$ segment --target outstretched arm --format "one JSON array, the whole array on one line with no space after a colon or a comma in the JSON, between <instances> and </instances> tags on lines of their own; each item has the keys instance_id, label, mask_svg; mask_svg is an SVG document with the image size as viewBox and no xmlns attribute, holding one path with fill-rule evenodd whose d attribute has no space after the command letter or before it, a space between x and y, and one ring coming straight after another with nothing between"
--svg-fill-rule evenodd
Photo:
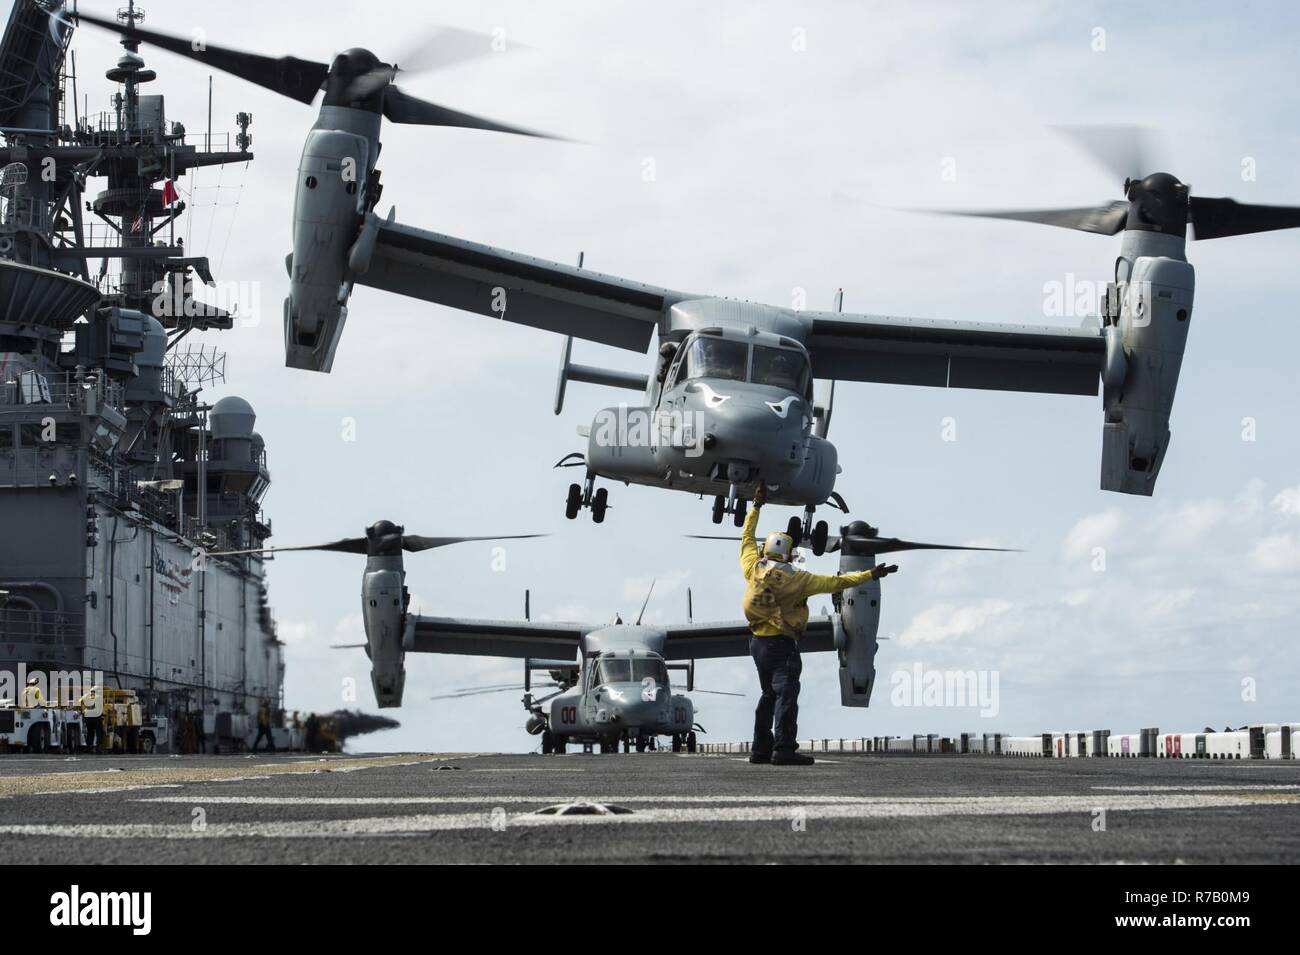
<instances>
[{"instance_id":1,"label":"outstretched arm","mask_svg":"<svg viewBox=\"0 0 1300 955\"><path fill-rule=\"evenodd\" d=\"M807 597L815 595L835 593L861 584L876 578L874 568L862 571L837 575L821 575L808 573L804 581L803 595Z\"/></svg>"},{"instance_id":2,"label":"outstretched arm","mask_svg":"<svg viewBox=\"0 0 1300 955\"><path fill-rule=\"evenodd\" d=\"M854 587L871 580L878 580L898 570L897 565L887 565L883 563L866 570L835 575L806 574L804 581L804 596L833 593Z\"/></svg>"},{"instance_id":3,"label":"outstretched arm","mask_svg":"<svg viewBox=\"0 0 1300 955\"><path fill-rule=\"evenodd\" d=\"M760 513L761 505L756 503L750 510L746 517L742 530L740 560L743 575L747 581L760 557L756 538L756 528Z\"/></svg>"}]
</instances>

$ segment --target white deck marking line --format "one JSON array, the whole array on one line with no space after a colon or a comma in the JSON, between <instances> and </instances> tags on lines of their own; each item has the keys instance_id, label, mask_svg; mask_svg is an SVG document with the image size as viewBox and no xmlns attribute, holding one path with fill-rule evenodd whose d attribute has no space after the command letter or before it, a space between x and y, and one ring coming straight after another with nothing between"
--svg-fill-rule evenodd
<instances>
[{"instance_id":1,"label":"white deck marking line","mask_svg":"<svg viewBox=\"0 0 1300 955\"><path fill-rule=\"evenodd\" d=\"M208 838L321 838L389 836L444 831L493 830L561 825L595 825L788 822L797 811L804 820L890 819L925 817L1073 814L1089 815L1100 807L1109 811L1196 810L1253 806L1300 805L1300 798L1282 797L1265 802L1245 796L1198 794L1169 794L1144 796L1111 795L1101 799L1084 796L1024 797L998 797L930 802L889 802L850 804L819 804L641 810L627 815L591 816L539 816L528 813L507 814L488 812L429 814L349 819L320 819L240 823L209 823L204 831L193 831L189 822L174 824L36 824L0 826L0 835L81 838L190 840Z\"/></svg>"},{"instance_id":2,"label":"white deck marking line","mask_svg":"<svg viewBox=\"0 0 1300 955\"><path fill-rule=\"evenodd\" d=\"M858 805L889 803L910 804L950 803L956 800L971 801L1004 798L1000 797L902 797L825 795L721 794L698 796L669 794L657 795L632 794L624 795L551 794L547 795L476 795L369 797L257 796L218 796L203 797L196 793L186 796L160 796L135 799L134 802L227 805L330 805L353 806L400 805L475 805L490 806L538 803L544 805L581 799L605 803L758 804L825 804Z\"/></svg>"},{"instance_id":3,"label":"white deck marking line","mask_svg":"<svg viewBox=\"0 0 1300 955\"><path fill-rule=\"evenodd\" d=\"M1244 784L1202 784L1137 786L1133 785L1093 786L1094 790L1119 791L1173 792L1182 791L1209 792L1226 791L1293 791L1300 790L1300 784Z\"/></svg>"},{"instance_id":4,"label":"white deck marking line","mask_svg":"<svg viewBox=\"0 0 1300 955\"><path fill-rule=\"evenodd\" d=\"M158 784L140 784L116 787L103 787L61 790L33 793L32 796L50 796L70 794L95 795L144 790L167 789L181 789L183 784L177 783L160 783Z\"/></svg>"},{"instance_id":5,"label":"white deck marking line","mask_svg":"<svg viewBox=\"0 0 1300 955\"><path fill-rule=\"evenodd\" d=\"M527 768L470 768L468 772L489 773L505 773L538 772L581 773L587 772L586 768L546 767L531 767Z\"/></svg>"}]
</instances>

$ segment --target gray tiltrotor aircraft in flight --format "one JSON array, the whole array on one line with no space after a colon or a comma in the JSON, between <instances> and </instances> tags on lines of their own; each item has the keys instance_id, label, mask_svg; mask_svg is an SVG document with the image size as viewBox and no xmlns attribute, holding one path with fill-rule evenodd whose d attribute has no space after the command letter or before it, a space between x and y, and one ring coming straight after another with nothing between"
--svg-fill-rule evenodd
<instances>
[{"instance_id":1,"label":"gray tiltrotor aircraft in flight","mask_svg":"<svg viewBox=\"0 0 1300 955\"><path fill-rule=\"evenodd\" d=\"M406 534L403 527L383 520L368 527L364 536L321 544L213 553L208 556L260 558L264 554L319 550L367 555L360 593L366 640L362 645L370 659L377 706L400 707L405 685L405 654L415 652L510 658L524 660L524 704L529 713L527 731L542 735L544 751L561 751L568 742L600 744L603 751L613 751L620 742L642 748L656 736L672 736L674 748L694 748L695 710L687 693L702 692L694 687L694 664L697 659L749 656L750 627L746 622L670 625L642 624L645 604L634 623L593 624L533 621L526 607L524 620L483 620L426 616L410 612L403 554L464 542L535 537L428 537ZM834 613L812 618L799 644L802 652L834 651L837 655L842 705L867 707L874 683L881 596L881 582L871 581L833 596ZM840 553L840 573L875 567L878 555L911 550L997 550L924 543L878 536L876 529L857 521L827 543ZM532 673L545 670L556 693L534 697ZM666 675L671 668L687 671L686 694L674 692ZM457 692L457 698L496 687Z\"/></svg>"},{"instance_id":2,"label":"gray tiltrotor aircraft in flight","mask_svg":"<svg viewBox=\"0 0 1300 955\"><path fill-rule=\"evenodd\" d=\"M308 104L324 89L319 118L308 137L298 175L289 296L285 304L286 360L291 367L330 371L354 285L364 285L565 335L557 392L558 413L568 379L642 391L643 405L605 409L586 431L587 449L560 462L586 468L585 482L570 486L566 516L588 507L597 523L604 519L609 497L598 478L712 495L715 524L729 512L741 524L747 498L760 481L768 486L770 503L804 507L801 537L821 553L830 534L826 522L811 522L815 506L845 503L833 492L838 469L836 449L827 439L834 388L818 399L812 378L1076 395L1103 395L1100 487L1129 494L1151 495L1170 440L1169 422L1192 311L1195 274L1184 253L1189 221L1200 239L1300 227L1300 210L1195 196L1174 176L1128 165L1123 199L1095 209L981 213L1123 236L1110 294L1095 326L1079 328L963 322L789 309L674 290L593 272L403 225L374 213L379 197L378 151L381 120L540 135L417 100L391 83L401 70L365 50L347 50L328 64L291 57L275 58L208 45L81 14L81 19L221 69ZM657 366L644 375L571 364L570 349L572 337L643 353L657 339ZM492 49L488 37L473 43L458 31L434 36L415 64L451 64Z\"/></svg>"}]
</instances>

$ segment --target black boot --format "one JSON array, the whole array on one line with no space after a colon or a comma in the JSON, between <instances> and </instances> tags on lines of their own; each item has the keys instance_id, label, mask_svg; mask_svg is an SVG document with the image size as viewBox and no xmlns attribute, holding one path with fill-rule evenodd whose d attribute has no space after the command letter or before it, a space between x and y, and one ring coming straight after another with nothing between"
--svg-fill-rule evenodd
<instances>
[{"instance_id":1,"label":"black boot","mask_svg":"<svg viewBox=\"0 0 1300 955\"><path fill-rule=\"evenodd\" d=\"M748 762L752 764L767 764L772 762L772 757L768 754L764 754L754 753L749 756Z\"/></svg>"},{"instance_id":2,"label":"black boot","mask_svg":"<svg viewBox=\"0 0 1300 955\"><path fill-rule=\"evenodd\" d=\"M771 756L771 763L774 765L797 766L805 766L812 765L816 762L813 757L790 750L778 750Z\"/></svg>"}]
</instances>

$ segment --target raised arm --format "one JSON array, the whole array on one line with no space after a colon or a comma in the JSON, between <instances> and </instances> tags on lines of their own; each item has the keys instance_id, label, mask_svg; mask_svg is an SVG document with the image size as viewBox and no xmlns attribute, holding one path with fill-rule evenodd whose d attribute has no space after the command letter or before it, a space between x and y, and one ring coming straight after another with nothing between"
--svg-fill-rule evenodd
<instances>
[{"instance_id":1,"label":"raised arm","mask_svg":"<svg viewBox=\"0 0 1300 955\"><path fill-rule=\"evenodd\" d=\"M761 505L752 507L746 517L742 530L740 558L742 573L747 581L750 577L759 558L759 552L756 537L756 528L760 513Z\"/></svg>"}]
</instances>

